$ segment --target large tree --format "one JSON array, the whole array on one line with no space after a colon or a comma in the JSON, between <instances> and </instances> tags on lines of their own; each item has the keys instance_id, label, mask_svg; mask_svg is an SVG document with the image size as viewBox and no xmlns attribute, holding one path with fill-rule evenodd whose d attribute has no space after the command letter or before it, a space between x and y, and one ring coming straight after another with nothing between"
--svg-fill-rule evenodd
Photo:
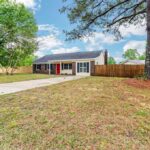
<instances>
[{"instance_id":1,"label":"large tree","mask_svg":"<svg viewBox=\"0 0 150 150\"><path fill-rule=\"evenodd\" d=\"M115 60L111 55L108 59L108 64L116 64L116 61Z\"/></svg>"},{"instance_id":2,"label":"large tree","mask_svg":"<svg viewBox=\"0 0 150 150\"><path fill-rule=\"evenodd\" d=\"M145 60L146 56L145 58L145 52L142 54L141 54L135 49L128 49L124 52L123 57L124 58L127 60Z\"/></svg>"},{"instance_id":3,"label":"large tree","mask_svg":"<svg viewBox=\"0 0 150 150\"><path fill-rule=\"evenodd\" d=\"M141 55L140 55L138 59L141 60L145 60L146 58L146 53L145 52Z\"/></svg>"},{"instance_id":4,"label":"large tree","mask_svg":"<svg viewBox=\"0 0 150 150\"><path fill-rule=\"evenodd\" d=\"M8 74L9 72L13 73L13 70L25 59L32 54L36 49L36 40L35 40L37 29L33 13L29 10L22 4L16 4L15 1L9 0L0 0L0 64L1 66L6 68L6 73Z\"/></svg>"},{"instance_id":5,"label":"large tree","mask_svg":"<svg viewBox=\"0 0 150 150\"><path fill-rule=\"evenodd\" d=\"M140 55L136 49L129 49L125 51L123 55L123 58L130 60L134 60L138 59Z\"/></svg>"},{"instance_id":6,"label":"large tree","mask_svg":"<svg viewBox=\"0 0 150 150\"><path fill-rule=\"evenodd\" d=\"M33 62L37 59L37 56L36 56L32 54L32 55L29 56L22 60L18 65L21 66L32 66Z\"/></svg>"},{"instance_id":7,"label":"large tree","mask_svg":"<svg viewBox=\"0 0 150 150\"><path fill-rule=\"evenodd\" d=\"M146 22L145 29L147 24L147 41L146 56L146 60L145 71L149 78L150 78L150 0L72 0L71 4L69 0L62 0L67 3L65 5L61 10L62 13L67 13L69 19L72 24L75 24L75 28L70 31L66 31L67 39L70 40L80 39L96 31L102 31L111 33L115 35L117 39L121 38L121 35L119 31L120 26L128 26L131 24L142 24L146 18ZM69 1L68 3L66 2Z\"/></svg>"}]
</instances>

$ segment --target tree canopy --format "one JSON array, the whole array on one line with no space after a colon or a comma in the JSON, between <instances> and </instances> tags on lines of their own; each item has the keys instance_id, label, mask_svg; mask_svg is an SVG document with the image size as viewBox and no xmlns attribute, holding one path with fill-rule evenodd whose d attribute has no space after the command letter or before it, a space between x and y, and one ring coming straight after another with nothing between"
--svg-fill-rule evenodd
<instances>
[{"instance_id":1,"label":"tree canopy","mask_svg":"<svg viewBox=\"0 0 150 150\"><path fill-rule=\"evenodd\" d=\"M135 49L129 49L125 51L123 55L123 59L124 58L128 60L145 60L145 52L142 54L141 54Z\"/></svg>"},{"instance_id":2,"label":"tree canopy","mask_svg":"<svg viewBox=\"0 0 150 150\"><path fill-rule=\"evenodd\" d=\"M8 72L7 68L14 68L19 65L20 61L21 62L33 53L36 49L36 42L35 38L36 36L37 28L33 13L29 10L22 4L17 4L14 2L9 1L11 0L5 1L1 0L0 3L0 62L1 66L5 67Z\"/></svg>"},{"instance_id":3,"label":"tree canopy","mask_svg":"<svg viewBox=\"0 0 150 150\"><path fill-rule=\"evenodd\" d=\"M146 58L146 53L144 52L143 54L139 56L139 60L145 60Z\"/></svg>"},{"instance_id":4,"label":"tree canopy","mask_svg":"<svg viewBox=\"0 0 150 150\"><path fill-rule=\"evenodd\" d=\"M109 32L115 34L117 38L118 38L122 37L119 31L119 27L122 25L126 25L127 27L130 23L131 24L143 23L143 20L146 16L146 0L79 0L73 0L73 2L72 3L68 2L70 0L62 0L65 2L64 7L59 11L65 14L66 12L70 22L75 25L74 29L70 31L65 31L67 36L67 39L70 40L79 39L92 33L92 32L99 31L101 30L105 32Z\"/></svg>"},{"instance_id":5,"label":"tree canopy","mask_svg":"<svg viewBox=\"0 0 150 150\"><path fill-rule=\"evenodd\" d=\"M32 54L33 55L30 55L24 59L19 63L19 66L32 66L33 62L38 58L36 56Z\"/></svg>"},{"instance_id":6,"label":"tree canopy","mask_svg":"<svg viewBox=\"0 0 150 150\"><path fill-rule=\"evenodd\" d=\"M132 60L138 59L140 55L139 54L137 50L135 49L129 49L125 51L123 55L123 58L127 59Z\"/></svg>"},{"instance_id":7,"label":"tree canopy","mask_svg":"<svg viewBox=\"0 0 150 150\"><path fill-rule=\"evenodd\" d=\"M111 55L108 59L108 64L116 64L116 61L115 60Z\"/></svg>"}]
</instances>

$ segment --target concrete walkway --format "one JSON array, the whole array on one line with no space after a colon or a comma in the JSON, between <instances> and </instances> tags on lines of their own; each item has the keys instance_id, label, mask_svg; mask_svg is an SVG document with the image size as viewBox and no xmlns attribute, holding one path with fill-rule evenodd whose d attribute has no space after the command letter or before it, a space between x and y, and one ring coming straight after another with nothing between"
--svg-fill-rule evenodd
<instances>
[{"instance_id":1,"label":"concrete walkway","mask_svg":"<svg viewBox=\"0 0 150 150\"><path fill-rule=\"evenodd\" d=\"M33 88L46 86L60 83L67 81L76 80L84 77L78 76L67 76L65 77L60 77L45 79L32 80L19 82L8 83L0 84L0 95L8 94L13 93L20 92L18 91L23 91L28 89L32 89Z\"/></svg>"}]
</instances>

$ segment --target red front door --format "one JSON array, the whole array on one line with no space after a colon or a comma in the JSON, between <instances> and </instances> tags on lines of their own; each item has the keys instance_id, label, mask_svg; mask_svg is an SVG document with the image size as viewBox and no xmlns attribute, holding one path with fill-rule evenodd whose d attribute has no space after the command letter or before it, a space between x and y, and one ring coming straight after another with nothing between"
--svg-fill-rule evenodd
<instances>
[{"instance_id":1,"label":"red front door","mask_svg":"<svg viewBox=\"0 0 150 150\"><path fill-rule=\"evenodd\" d=\"M56 74L59 75L60 73L60 64L56 64Z\"/></svg>"}]
</instances>

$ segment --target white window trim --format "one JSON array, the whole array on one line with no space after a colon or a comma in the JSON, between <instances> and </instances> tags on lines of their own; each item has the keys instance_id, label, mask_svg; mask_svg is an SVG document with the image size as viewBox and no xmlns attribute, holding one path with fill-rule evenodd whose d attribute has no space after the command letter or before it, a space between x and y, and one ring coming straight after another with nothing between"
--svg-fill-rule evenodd
<instances>
[{"instance_id":1,"label":"white window trim","mask_svg":"<svg viewBox=\"0 0 150 150\"><path fill-rule=\"evenodd\" d=\"M86 76L90 76L91 74L91 65L90 61L76 61L76 75L79 75L83 76L81 75ZM80 63L85 63L83 62L88 63L89 63L89 72L88 73L84 72L82 72L78 73L77 68L78 67L77 64Z\"/></svg>"},{"instance_id":2,"label":"white window trim","mask_svg":"<svg viewBox=\"0 0 150 150\"><path fill-rule=\"evenodd\" d=\"M63 66L62 69L63 70L72 70L72 67L71 69L69 68L69 64L73 65L71 64L73 63L64 63L66 64L62 63ZM64 65L67 65L68 66L67 69L64 69Z\"/></svg>"},{"instance_id":3,"label":"white window trim","mask_svg":"<svg viewBox=\"0 0 150 150\"><path fill-rule=\"evenodd\" d=\"M87 70L87 63L89 62L81 62L78 64L83 64L81 65L83 66L79 65L79 71L82 70L81 72L84 73L88 73ZM84 63L86 63L86 66L84 66ZM87 71L84 71L85 70Z\"/></svg>"}]
</instances>

